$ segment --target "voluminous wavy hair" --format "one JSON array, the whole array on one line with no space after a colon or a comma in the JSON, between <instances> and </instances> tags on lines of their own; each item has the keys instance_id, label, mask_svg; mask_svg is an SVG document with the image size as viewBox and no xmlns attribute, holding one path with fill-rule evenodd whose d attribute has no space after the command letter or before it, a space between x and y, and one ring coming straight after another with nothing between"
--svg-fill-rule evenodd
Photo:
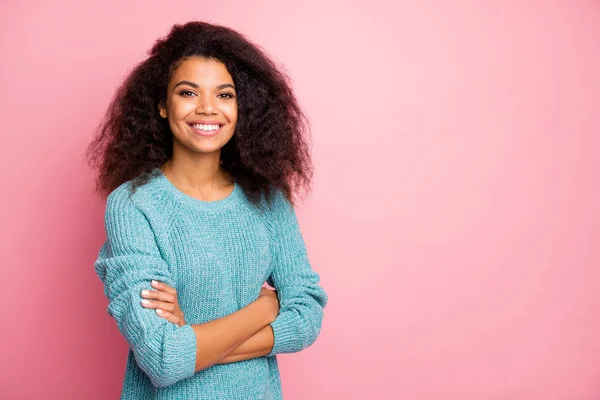
<instances>
[{"instance_id":1,"label":"voluminous wavy hair","mask_svg":"<svg viewBox=\"0 0 600 400\"><path fill-rule=\"evenodd\" d=\"M313 170L309 149L310 131L308 122L295 97L288 77L279 70L267 54L241 34L227 27L194 21L181 25L174 25L166 37L156 41L145 60L135 67L117 90L87 150L86 156L90 165L97 170L96 189L100 194L106 196L121 184L131 180L133 190L149 181L152 171L166 162L172 155L172 135L167 120L159 117L159 104L165 104L168 84L174 70L189 57L201 57L215 59L223 63L232 77L236 88L238 107L238 119L234 135L221 151L221 165L242 188L251 202L258 205L263 195L270 202L274 190L281 190L291 203L299 193L305 194L310 191Z\"/></svg>"}]
</instances>

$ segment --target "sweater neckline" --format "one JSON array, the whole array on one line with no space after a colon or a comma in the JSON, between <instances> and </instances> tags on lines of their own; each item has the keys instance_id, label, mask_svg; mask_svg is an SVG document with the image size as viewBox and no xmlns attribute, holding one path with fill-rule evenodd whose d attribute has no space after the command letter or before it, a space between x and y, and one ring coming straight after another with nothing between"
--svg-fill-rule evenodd
<instances>
[{"instance_id":1,"label":"sweater neckline","mask_svg":"<svg viewBox=\"0 0 600 400\"><path fill-rule=\"evenodd\" d=\"M164 174L160 168L155 168L155 173L157 176L158 183L178 200L183 203L195 208L203 209L204 210L217 211L228 208L241 199L243 191L241 187L234 181L233 191L226 197L222 199L211 201L204 201L188 195L176 187Z\"/></svg>"}]
</instances>

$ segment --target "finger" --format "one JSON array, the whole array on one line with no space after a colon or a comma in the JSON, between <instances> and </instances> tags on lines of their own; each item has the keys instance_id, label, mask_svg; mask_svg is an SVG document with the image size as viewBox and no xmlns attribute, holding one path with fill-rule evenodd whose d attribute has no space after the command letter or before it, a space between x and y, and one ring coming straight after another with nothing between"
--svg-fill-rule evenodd
<instances>
[{"instance_id":1,"label":"finger","mask_svg":"<svg viewBox=\"0 0 600 400\"><path fill-rule=\"evenodd\" d=\"M177 303L177 298L175 295L165 292L158 290L142 290L140 293L143 298L149 299L153 299L169 303Z\"/></svg>"},{"instance_id":2,"label":"finger","mask_svg":"<svg viewBox=\"0 0 600 400\"><path fill-rule=\"evenodd\" d=\"M146 308L157 309L162 309L163 311L170 312L174 312L175 310L175 305L171 303L167 303L153 300L149 300L145 299L141 301L142 306Z\"/></svg>"},{"instance_id":3,"label":"finger","mask_svg":"<svg viewBox=\"0 0 600 400\"><path fill-rule=\"evenodd\" d=\"M151 284L154 288L167 292L167 293L176 294L176 290L172 287L168 285L165 283L154 280L152 280Z\"/></svg>"},{"instance_id":4,"label":"finger","mask_svg":"<svg viewBox=\"0 0 600 400\"><path fill-rule=\"evenodd\" d=\"M179 325L179 318L176 317L176 316L169 312L164 311L160 309L157 309L156 312L159 316L177 325Z\"/></svg>"}]
</instances>

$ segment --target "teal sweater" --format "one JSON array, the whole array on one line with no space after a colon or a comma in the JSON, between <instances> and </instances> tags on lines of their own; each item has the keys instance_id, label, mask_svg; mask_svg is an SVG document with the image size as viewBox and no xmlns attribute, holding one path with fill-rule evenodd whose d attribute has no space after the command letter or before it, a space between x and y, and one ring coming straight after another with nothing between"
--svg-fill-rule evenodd
<instances>
[{"instance_id":1,"label":"teal sweater","mask_svg":"<svg viewBox=\"0 0 600 400\"><path fill-rule=\"evenodd\" d=\"M112 316L129 347L121 399L204 399L208 400L265 399L282 399L282 391L276 354L297 352L311 345L320 332L327 295L319 285L319 275L312 270L294 209L281 191L277 191L273 202L262 211L248 201L241 186L235 184L233 192L222 200L207 202L196 199L178 190L157 168L151 180L130 196L130 181L113 190L107 200L105 218L107 238L94 265L108 299L108 314ZM226 316L248 305L257 298L265 280L277 290L280 303L280 313L271 325L274 332L274 347L269 355L227 364L217 364L195 373L196 337L190 324L200 324ZM149 283L152 279L164 282L177 290L179 303L188 324L180 327L157 315L154 310L141 306L141 289L153 289Z\"/></svg>"}]
</instances>

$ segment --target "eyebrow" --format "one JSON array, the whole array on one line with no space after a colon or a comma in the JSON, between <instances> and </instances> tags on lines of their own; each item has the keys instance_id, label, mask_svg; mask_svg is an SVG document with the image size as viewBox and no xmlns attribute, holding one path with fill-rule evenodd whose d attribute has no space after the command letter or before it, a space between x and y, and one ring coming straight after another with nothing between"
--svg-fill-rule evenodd
<instances>
[{"instance_id":1,"label":"eyebrow","mask_svg":"<svg viewBox=\"0 0 600 400\"><path fill-rule=\"evenodd\" d=\"M198 89L199 87L199 85L193 82L184 80L177 83L173 88L174 89L179 86L182 85L188 85L194 88ZM221 90L225 88L229 87L235 90L235 89L234 85L227 83L226 84L222 84L217 86L217 89Z\"/></svg>"}]
</instances>

